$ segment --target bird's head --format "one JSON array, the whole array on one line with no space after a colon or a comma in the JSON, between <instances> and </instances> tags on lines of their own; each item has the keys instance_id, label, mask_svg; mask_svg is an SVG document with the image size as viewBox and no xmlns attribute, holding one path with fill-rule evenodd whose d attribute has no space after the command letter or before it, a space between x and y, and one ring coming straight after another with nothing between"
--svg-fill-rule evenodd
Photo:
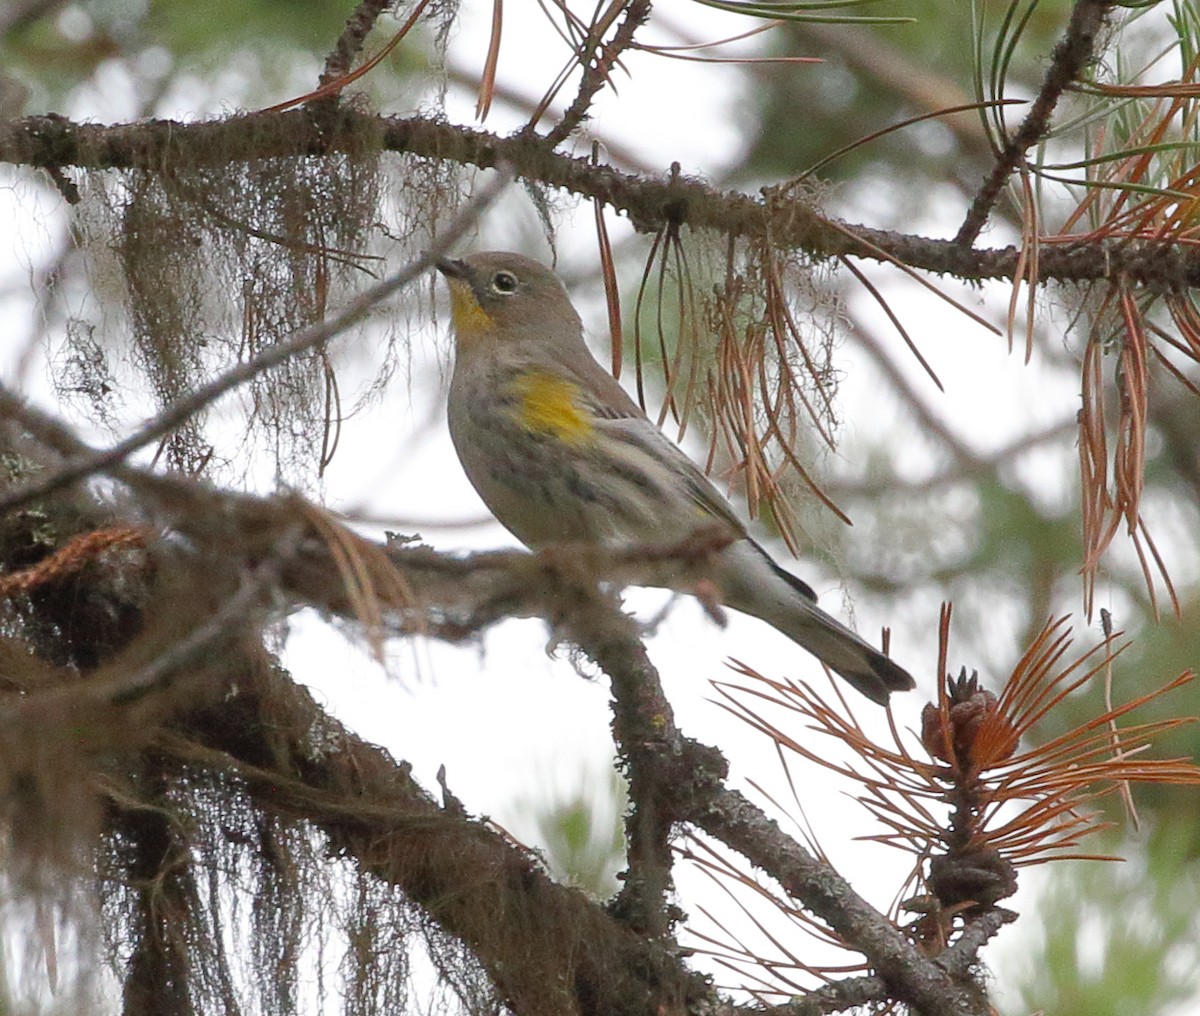
<instances>
[{"instance_id":1,"label":"bird's head","mask_svg":"<svg viewBox=\"0 0 1200 1016\"><path fill-rule=\"evenodd\" d=\"M492 340L503 342L557 342L567 335L578 337L581 332L581 323L562 283L550 269L522 255L506 252L474 253L462 259L444 258L437 260L436 266L446 279L450 290L452 323L460 344Z\"/></svg>"}]
</instances>

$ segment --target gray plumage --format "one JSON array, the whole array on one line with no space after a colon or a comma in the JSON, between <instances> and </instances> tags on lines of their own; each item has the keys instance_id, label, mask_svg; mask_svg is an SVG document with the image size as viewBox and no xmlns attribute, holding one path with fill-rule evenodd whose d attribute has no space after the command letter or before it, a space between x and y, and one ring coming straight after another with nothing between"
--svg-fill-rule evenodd
<instances>
[{"instance_id":1,"label":"gray plumage","mask_svg":"<svg viewBox=\"0 0 1200 1016\"><path fill-rule=\"evenodd\" d=\"M748 534L726 500L690 459L647 418L619 384L593 357L584 342L581 321L560 281L548 268L518 254L487 252L437 263L450 285L457 352L447 405L451 437L468 478L498 520L531 549L574 540L615 544L672 542L714 521L729 526L737 539L719 555L712 579L728 607L764 620L817 657L874 702L886 704L890 692L913 688L912 676L817 606L812 589L776 564Z\"/></svg>"}]
</instances>

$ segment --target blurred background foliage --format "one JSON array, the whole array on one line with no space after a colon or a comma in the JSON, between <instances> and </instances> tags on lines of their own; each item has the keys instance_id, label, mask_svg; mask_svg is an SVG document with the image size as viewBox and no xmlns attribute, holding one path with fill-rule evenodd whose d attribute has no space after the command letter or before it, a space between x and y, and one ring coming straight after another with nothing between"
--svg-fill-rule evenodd
<instances>
[{"instance_id":1,"label":"blurred background foliage","mask_svg":"<svg viewBox=\"0 0 1200 1016\"><path fill-rule=\"evenodd\" d=\"M855 520L854 530L820 530L830 565L866 595L899 604L915 598L955 600L957 653L995 674L1006 669L1049 614L1079 603L1080 531L1072 402L1036 436L1002 454L980 454L963 444L927 400L889 374L867 320L863 295L843 277L844 338L865 348L882 398L898 403L901 425L885 434L850 433L822 476L825 489ZM155 115L191 95L191 107L206 116L230 105L257 108L310 89L351 7L322 0L215 0L202 4L157 0L10 0L0 11L0 115L53 112L112 120ZM898 121L994 96L986 84L997 39L1021 26L1005 75L1007 98L1032 95L1071 7L1067 0L1006 4L895 0L885 13L912 17L910 25L795 24L764 36L766 53L822 57L821 67L754 65L741 69L739 112L742 152L714 182L743 188L795 177L837 150ZM1200 869L1197 789L1156 788L1137 797L1143 827L1110 847L1131 860L1117 868L1085 863L1057 866L1046 874L1036 916L1017 925L1041 931L1006 947L999 985L1001 1011L1106 1014L1195 1012L1200 1006L1197 900ZM1127 550L1116 554L1105 576L1108 602L1137 644L1120 659L1121 685L1141 692L1200 662L1200 415L1193 400L1164 380L1152 404L1145 498L1181 604L1181 619L1174 618L1160 582L1158 624L1137 561ZM939 228L948 194L965 203L991 163L991 148L978 111L929 120L853 150L819 170L824 203L846 218L892 228ZM535 823L550 865L593 893L608 891L620 839L619 808L595 805L618 791L593 784L575 794L541 801ZM440 92L438 41L458 5L435 5L436 27L408 40L360 85L383 112L400 112ZM1046 313L1034 337L1042 373L1067 392L1079 371L1080 336ZM1099 713L1104 689L1097 683L1073 697L1043 725L1047 739ZM1172 44L1162 21L1155 30L1141 26L1104 57L1111 65ZM1200 714L1200 688L1195 685L1146 709L1146 715ZM1019 232L1012 205L1001 205L987 242L1014 243ZM542 84L504 78L496 98L516 110ZM679 9L664 12L664 31L677 45L699 41ZM1197 755L1196 728L1176 730L1159 754ZM449 81L468 81L483 59L473 53L471 66L450 61ZM46 280L61 289L71 262L66 258ZM366 48L372 53L395 25L386 20ZM915 475L903 466L916 446L924 464ZM625 242L617 254L637 262L642 246ZM1117 800L1109 798L1114 823L1126 824ZM1043 396L1031 367L1030 402ZM1158 76L1178 76L1178 58Z\"/></svg>"}]
</instances>

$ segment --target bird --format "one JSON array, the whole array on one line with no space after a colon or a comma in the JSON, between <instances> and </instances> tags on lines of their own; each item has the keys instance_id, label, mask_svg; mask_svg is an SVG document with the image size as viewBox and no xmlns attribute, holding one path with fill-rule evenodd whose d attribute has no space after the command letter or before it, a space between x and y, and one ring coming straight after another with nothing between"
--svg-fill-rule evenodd
<instances>
[{"instance_id":1,"label":"bird","mask_svg":"<svg viewBox=\"0 0 1200 1016\"><path fill-rule=\"evenodd\" d=\"M704 526L725 526L731 541L714 555L710 577L723 605L766 622L802 647L873 702L886 706L891 693L914 688L912 675L818 606L813 588L778 564L750 534L728 501L685 453L650 419L587 348L582 322L557 274L539 262L514 252L482 251L461 258L441 257L434 263L448 284L455 355L446 408L451 439L467 478L496 519L532 551L569 542L613 547L676 542Z\"/></svg>"}]
</instances>

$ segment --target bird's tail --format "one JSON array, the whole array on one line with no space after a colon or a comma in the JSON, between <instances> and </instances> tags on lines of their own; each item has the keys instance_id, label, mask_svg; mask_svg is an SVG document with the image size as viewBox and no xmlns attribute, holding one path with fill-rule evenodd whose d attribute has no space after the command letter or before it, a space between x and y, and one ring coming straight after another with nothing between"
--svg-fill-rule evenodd
<instances>
[{"instance_id":1,"label":"bird's tail","mask_svg":"<svg viewBox=\"0 0 1200 1016\"><path fill-rule=\"evenodd\" d=\"M916 686L910 674L816 605L815 595L809 586L777 565L757 544L747 540L743 552L740 541L725 553L735 552L737 559L722 569L729 580L722 583L726 605L765 621L803 647L872 701L886 706L891 692L909 690ZM753 552L758 560L753 562L746 552Z\"/></svg>"}]
</instances>

